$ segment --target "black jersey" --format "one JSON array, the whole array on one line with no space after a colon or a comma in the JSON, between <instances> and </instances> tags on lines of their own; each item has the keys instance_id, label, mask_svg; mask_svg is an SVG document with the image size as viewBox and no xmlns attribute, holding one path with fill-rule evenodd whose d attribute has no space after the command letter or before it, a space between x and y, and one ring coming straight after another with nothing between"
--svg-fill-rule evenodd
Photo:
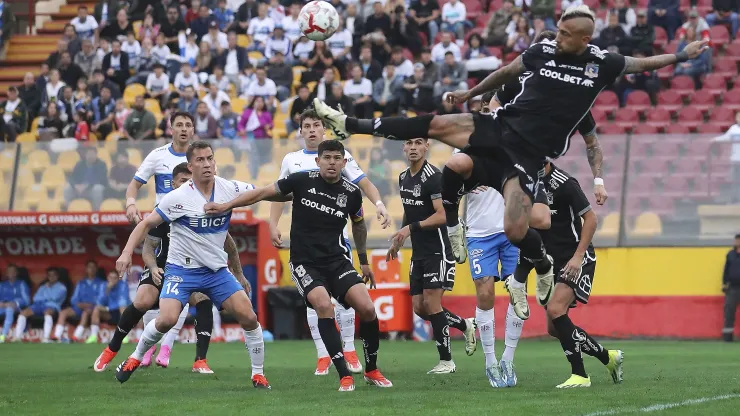
<instances>
[{"instance_id":1,"label":"black jersey","mask_svg":"<svg viewBox=\"0 0 740 416\"><path fill-rule=\"evenodd\" d=\"M576 250L581 239L582 221L581 216L592 209L588 200L576 179L552 164L552 169L543 179L544 187L547 197L551 215L551 228L542 234L548 252L558 261L567 261L572 257ZM593 245L590 244L587 251L591 258L595 258Z\"/></svg>"},{"instance_id":2,"label":"black jersey","mask_svg":"<svg viewBox=\"0 0 740 416\"><path fill-rule=\"evenodd\" d=\"M149 231L148 236L159 241L159 245L155 251L156 259L156 263L158 267L164 269L166 264L170 240L170 224L164 221L163 223Z\"/></svg>"},{"instance_id":3,"label":"black jersey","mask_svg":"<svg viewBox=\"0 0 740 416\"><path fill-rule=\"evenodd\" d=\"M528 74L521 79L521 92L504 107L496 111L496 115L523 139L524 143L512 143L515 145L528 147L531 153L542 156L559 157L568 150L572 133L586 116L598 95L604 88L612 84L625 68L625 58L621 55L608 52L590 44L582 55L556 55L556 45L554 41L545 40L530 47L520 56Z\"/></svg>"},{"instance_id":4,"label":"black jersey","mask_svg":"<svg viewBox=\"0 0 740 416\"><path fill-rule=\"evenodd\" d=\"M343 256L351 260L351 254L344 243L343 231L350 216L362 217L362 195L358 187L343 177L336 183L328 183L320 176L319 171L307 171L294 173L277 182L278 191L284 195L293 194L293 211L290 235L290 261L294 263L316 263Z\"/></svg>"},{"instance_id":5,"label":"black jersey","mask_svg":"<svg viewBox=\"0 0 740 416\"><path fill-rule=\"evenodd\" d=\"M531 72L526 72L520 76L518 80L506 84L497 91L495 95L497 101L502 106L513 101L522 89L522 83L521 81L531 75ZM589 109L586 116L581 120L576 129L578 133L585 137L590 134L593 134L596 129L596 123ZM576 133L573 130L571 137Z\"/></svg>"},{"instance_id":6,"label":"black jersey","mask_svg":"<svg viewBox=\"0 0 740 416\"><path fill-rule=\"evenodd\" d=\"M426 160L421 169L413 176L408 168L399 175L399 183L400 195L404 210L404 225L425 220L434 214L433 200L441 198L441 171ZM412 251L412 259L418 259L435 255L441 255L451 259L451 251L446 228L442 227L435 229L425 229L411 233Z\"/></svg>"}]
</instances>

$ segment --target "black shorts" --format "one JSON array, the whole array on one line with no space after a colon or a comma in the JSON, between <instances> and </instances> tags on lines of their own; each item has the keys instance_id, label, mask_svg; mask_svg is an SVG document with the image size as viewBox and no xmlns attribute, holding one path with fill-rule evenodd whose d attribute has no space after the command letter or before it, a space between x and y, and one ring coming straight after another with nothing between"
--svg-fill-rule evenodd
<instances>
[{"instance_id":1,"label":"black shorts","mask_svg":"<svg viewBox=\"0 0 740 416\"><path fill-rule=\"evenodd\" d=\"M583 260L580 273L577 279L574 280L562 281L564 283L573 289L575 294L576 300L584 304L587 304L591 293L595 271L596 264L595 255L587 252ZM570 258L565 259L557 259L553 262L555 275L555 283L561 282L561 270L565 267ZM575 302L570 307L576 307Z\"/></svg>"},{"instance_id":2,"label":"black shorts","mask_svg":"<svg viewBox=\"0 0 740 416\"><path fill-rule=\"evenodd\" d=\"M361 275L357 272L352 263L344 257L335 260L331 260L321 263L297 263L289 262L291 277L300 294L303 296L307 306L313 309L306 296L316 287L324 287L331 297L335 298L340 304L346 308L350 307L345 300L345 295L352 286L363 282Z\"/></svg>"},{"instance_id":3,"label":"black shorts","mask_svg":"<svg viewBox=\"0 0 740 416\"><path fill-rule=\"evenodd\" d=\"M521 187L533 202L537 200L537 196L542 190L538 184L545 173L544 169L545 161L544 157L538 157L522 149L527 144L517 133L512 130L499 118L489 115L473 112L474 130L469 139L469 143L461 152L469 155L474 160L474 167L473 174L479 184L492 187L503 194L503 185L509 178L518 177Z\"/></svg>"},{"instance_id":4,"label":"black shorts","mask_svg":"<svg viewBox=\"0 0 740 416\"><path fill-rule=\"evenodd\" d=\"M454 285L456 269L456 265L454 261L446 260L441 254L427 257L414 259L411 260L409 276L410 286L410 293L412 296L422 294L424 289L443 289L447 291L451 291Z\"/></svg>"},{"instance_id":5,"label":"black shorts","mask_svg":"<svg viewBox=\"0 0 740 416\"><path fill-rule=\"evenodd\" d=\"M147 285L153 286L158 290L158 294L161 294L162 288L162 284L158 285L154 282L149 268L148 267L144 269L141 275L140 281L138 286ZM151 310L159 309L159 295L153 306L152 304Z\"/></svg>"}]
</instances>

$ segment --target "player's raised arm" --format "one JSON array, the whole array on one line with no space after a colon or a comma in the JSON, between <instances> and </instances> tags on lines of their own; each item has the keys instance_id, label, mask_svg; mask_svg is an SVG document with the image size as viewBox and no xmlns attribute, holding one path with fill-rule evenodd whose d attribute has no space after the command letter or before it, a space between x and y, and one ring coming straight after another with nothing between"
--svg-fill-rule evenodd
<instances>
[{"instance_id":1,"label":"player's raised arm","mask_svg":"<svg viewBox=\"0 0 740 416\"><path fill-rule=\"evenodd\" d=\"M157 212L153 213L141 222L139 222L132 232L119 258L116 263L116 269L121 277L130 270L131 263L131 257L135 248L142 240L150 230L161 224L165 220L159 213L159 208Z\"/></svg>"},{"instance_id":2,"label":"player's raised arm","mask_svg":"<svg viewBox=\"0 0 740 416\"><path fill-rule=\"evenodd\" d=\"M212 202L207 203L204 207L206 214L220 214L239 207L244 207L252 205L263 200L285 202L292 199L290 195L283 195L280 190L277 183L258 188L249 190L240 194L240 195L231 201L219 204Z\"/></svg>"},{"instance_id":3,"label":"player's raised arm","mask_svg":"<svg viewBox=\"0 0 740 416\"><path fill-rule=\"evenodd\" d=\"M448 100L452 103L461 103L466 102L471 98L494 90L515 79L526 70L521 55L507 65L497 70L492 73L470 90L459 90L448 94Z\"/></svg>"},{"instance_id":4,"label":"player's raised arm","mask_svg":"<svg viewBox=\"0 0 740 416\"><path fill-rule=\"evenodd\" d=\"M625 57L625 66L623 72L625 74L638 73L648 71L656 70L676 63L685 62L691 59L695 59L702 53L709 48L707 40L690 42L681 52L674 54L665 54L641 58Z\"/></svg>"}]
</instances>

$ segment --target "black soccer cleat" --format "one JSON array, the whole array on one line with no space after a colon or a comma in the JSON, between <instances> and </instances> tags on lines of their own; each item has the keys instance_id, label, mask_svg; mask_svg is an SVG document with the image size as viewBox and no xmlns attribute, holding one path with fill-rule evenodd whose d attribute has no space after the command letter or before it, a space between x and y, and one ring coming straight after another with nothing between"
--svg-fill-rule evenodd
<instances>
[{"instance_id":1,"label":"black soccer cleat","mask_svg":"<svg viewBox=\"0 0 740 416\"><path fill-rule=\"evenodd\" d=\"M271 390L271 387L269 383L263 374L255 374L252 378L253 385L255 388L262 389Z\"/></svg>"},{"instance_id":2,"label":"black soccer cleat","mask_svg":"<svg viewBox=\"0 0 740 416\"><path fill-rule=\"evenodd\" d=\"M117 367L116 372L116 379L121 383L128 381L131 376L136 369L140 366L141 362L133 357L129 357Z\"/></svg>"}]
</instances>

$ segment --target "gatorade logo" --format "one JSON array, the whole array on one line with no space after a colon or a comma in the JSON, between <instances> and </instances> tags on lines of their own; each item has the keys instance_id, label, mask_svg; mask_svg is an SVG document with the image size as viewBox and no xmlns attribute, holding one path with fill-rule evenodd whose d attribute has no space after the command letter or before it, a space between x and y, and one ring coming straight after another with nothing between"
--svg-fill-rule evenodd
<instances>
[{"instance_id":1,"label":"gatorade logo","mask_svg":"<svg viewBox=\"0 0 740 416\"><path fill-rule=\"evenodd\" d=\"M376 298L373 303L376 310L376 313L379 320L392 320L394 316L393 296L381 296Z\"/></svg>"}]
</instances>

